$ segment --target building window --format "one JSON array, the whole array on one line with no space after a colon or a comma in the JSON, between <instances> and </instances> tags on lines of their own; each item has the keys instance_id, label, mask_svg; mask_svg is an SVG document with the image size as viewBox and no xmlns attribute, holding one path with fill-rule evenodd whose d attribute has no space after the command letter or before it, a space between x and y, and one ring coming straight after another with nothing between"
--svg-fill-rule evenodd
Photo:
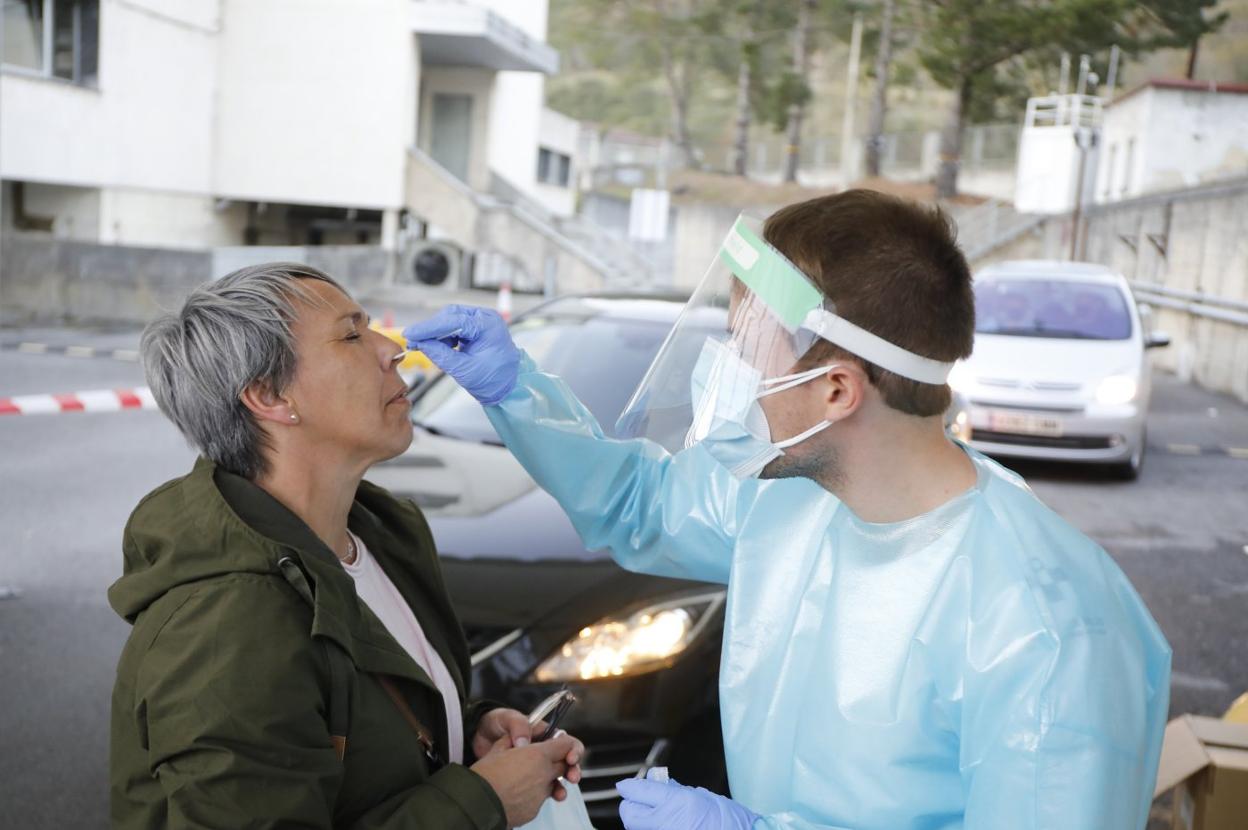
<instances>
[{"instance_id":1,"label":"building window","mask_svg":"<svg viewBox=\"0 0 1248 830\"><path fill-rule=\"evenodd\" d=\"M1 23L3 34L0 56L6 66L22 69L44 76L58 78L84 85L95 85L97 81L98 55L99 0L0 0L3 18Z\"/></svg>"},{"instance_id":2,"label":"building window","mask_svg":"<svg viewBox=\"0 0 1248 830\"><path fill-rule=\"evenodd\" d=\"M537 179L539 183L568 188L571 178L571 156L545 148L539 148Z\"/></svg>"},{"instance_id":3,"label":"building window","mask_svg":"<svg viewBox=\"0 0 1248 830\"><path fill-rule=\"evenodd\" d=\"M1126 195L1130 192L1134 161L1135 138L1131 138L1127 140L1124 158L1123 169L1122 185L1121 194Z\"/></svg>"},{"instance_id":4,"label":"building window","mask_svg":"<svg viewBox=\"0 0 1248 830\"><path fill-rule=\"evenodd\" d=\"M1112 197L1113 187L1116 171L1117 143L1110 143L1108 148L1105 178L1105 183L1102 195L1102 200L1108 200Z\"/></svg>"}]
</instances>

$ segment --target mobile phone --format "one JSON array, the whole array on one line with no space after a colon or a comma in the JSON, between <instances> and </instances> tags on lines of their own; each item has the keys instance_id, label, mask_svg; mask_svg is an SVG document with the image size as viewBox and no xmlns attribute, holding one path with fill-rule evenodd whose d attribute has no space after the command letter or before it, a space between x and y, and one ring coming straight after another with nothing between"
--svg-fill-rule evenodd
<instances>
[{"instance_id":1,"label":"mobile phone","mask_svg":"<svg viewBox=\"0 0 1248 830\"><path fill-rule=\"evenodd\" d=\"M570 708L578 699L565 687L542 701L528 716L530 726L534 726L541 721L546 720L548 726L541 736L534 738L537 743L550 739L556 733L559 723Z\"/></svg>"}]
</instances>

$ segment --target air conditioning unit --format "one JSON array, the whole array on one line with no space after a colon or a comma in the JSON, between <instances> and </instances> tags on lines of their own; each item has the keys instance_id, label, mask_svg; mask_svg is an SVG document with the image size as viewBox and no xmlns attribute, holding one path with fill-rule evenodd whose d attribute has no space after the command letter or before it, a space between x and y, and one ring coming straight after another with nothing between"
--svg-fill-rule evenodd
<instances>
[{"instance_id":1,"label":"air conditioning unit","mask_svg":"<svg viewBox=\"0 0 1248 830\"><path fill-rule=\"evenodd\" d=\"M469 285L471 257L453 243L444 240L414 239L406 245L400 266L399 282L450 291L461 290Z\"/></svg>"}]
</instances>

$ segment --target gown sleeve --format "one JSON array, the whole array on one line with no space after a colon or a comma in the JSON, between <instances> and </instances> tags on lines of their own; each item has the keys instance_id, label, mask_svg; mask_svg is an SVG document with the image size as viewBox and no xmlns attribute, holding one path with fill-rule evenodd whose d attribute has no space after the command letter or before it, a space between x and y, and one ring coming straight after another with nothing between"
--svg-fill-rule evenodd
<instances>
[{"instance_id":1,"label":"gown sleeve","mask_svg":"<svg viewBox=\"0 0 1248 830\"><path fill-rule=\"evenodd\" d=\"M729 577L732 553L741 522L757 494L757 481L739 481L700 446L672 455L651 441L607 439L594 417L560 378L540 372L526 353L522 359L517 386L503 403L485 409L502 441L539 485L558 501L589 550L608 549L619 564L629 570L664 576L725 584Z\"/></svg>"}]
</instances>

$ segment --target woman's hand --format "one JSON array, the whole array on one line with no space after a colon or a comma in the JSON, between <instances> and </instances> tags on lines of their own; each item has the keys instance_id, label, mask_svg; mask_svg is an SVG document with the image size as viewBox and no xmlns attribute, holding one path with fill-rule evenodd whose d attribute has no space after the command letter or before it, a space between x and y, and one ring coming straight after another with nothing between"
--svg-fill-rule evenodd
<instances>
[{"instance_id":1,"label":"woman's hand","mask_svg":"<svg viewBox=\"0 0 1248 830\"><path fill-rule=\"evenodd\" d=\"M531 727L525 714L513 709L499 708L488 711L481 719L472 742L472 747L475 757L484 759L490 752L496 751L496 746L501 740L506 739L505 747L523 748L529 745L535 736L539 736L547 730L547 722L541 721ZM579 783L581 776L580 763L584 754L584 747L581 741L573 738L574 746L564 760L568 767L563 777L571 783ZM561 801L566 795L561 786L556 789L555 798Z\"/></svg>"},{"instance_id":2,"label":"woman's hand","mask_svg":"<svg viewBox=\"0 0 1248 830\"><path fill-rule=\"evenodd\" d=\"M564 733L560 733L550 740L520 747L513 746L510 733L500 737L490 750L471 769L487 781L497 794L504 807L508 826L514 827L528 823L535 817L546 799L551 796L560 801L566 798L566 792L558 782L558 778L570 774L573 757L578 764L583 750L579 741Z\"/></svg>"},{"instance_id":3,"label":"woman's hand","mask_svg":"<svg viewBox=\"0 0 1248 830\"><path fill-rule=\"evenodd\" d=\"M531 743L533 730L524 714L514 709L498 708L488 711L480 720L477 731L473 739L472 746L475 757L484 758L501 738L510 736L511 742L508 746L523 747Z\"/></svg>"}]
</instances>

